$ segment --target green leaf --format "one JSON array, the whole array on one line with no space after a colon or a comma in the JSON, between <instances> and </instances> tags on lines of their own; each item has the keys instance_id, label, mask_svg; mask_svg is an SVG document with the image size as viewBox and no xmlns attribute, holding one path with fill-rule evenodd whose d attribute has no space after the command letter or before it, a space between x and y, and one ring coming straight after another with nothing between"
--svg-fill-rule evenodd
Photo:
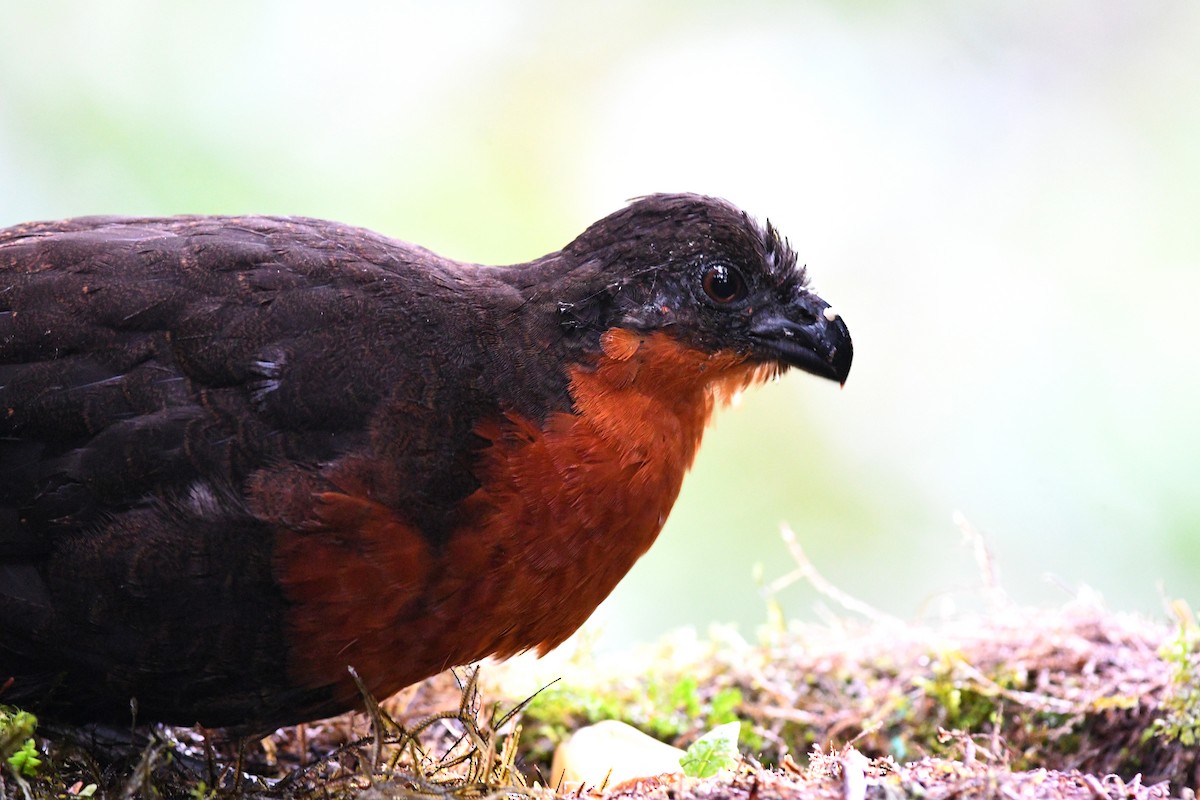
<instances>
[{"instance_id":1,"label":"green leaf","mask_svg":"<svg viewBox=\"0 0 1200 800\"><path fill-rule=\"evenodd\" d=\"M706 778L714 776L720 769L732 769L739 763L740 757L737 745L741 722L736 721L717 726L691 745L679 761L685 773L688 777Z\"/></svg>"}]
</instances>

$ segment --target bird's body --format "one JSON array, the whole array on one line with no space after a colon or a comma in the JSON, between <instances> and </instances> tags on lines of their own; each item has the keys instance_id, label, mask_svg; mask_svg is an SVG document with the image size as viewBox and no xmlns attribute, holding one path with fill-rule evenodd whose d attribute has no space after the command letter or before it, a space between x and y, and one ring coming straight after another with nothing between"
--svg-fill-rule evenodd
<instances>
[{"instance_id":1,"label":"bird's body","mask_svg":"<svg viewBox=\"0 0 1200 800\"><path fill-rule=\"evenodd\" d=\"M790 364L843 381L851 360L846 328L810 290L786 243L724 202L688 195L658 195L639 201L594 225L562 251L513 268L466 265L360 229L298 218L79 219L0 230L0 688L0 699L70 721L127 723L132 719L262 730L347 710L359 699L348 665L380 696L459 663L556 646L579 626L655 539L677 495L711 412L722 397Z\"/></svg>"}]
</instances>

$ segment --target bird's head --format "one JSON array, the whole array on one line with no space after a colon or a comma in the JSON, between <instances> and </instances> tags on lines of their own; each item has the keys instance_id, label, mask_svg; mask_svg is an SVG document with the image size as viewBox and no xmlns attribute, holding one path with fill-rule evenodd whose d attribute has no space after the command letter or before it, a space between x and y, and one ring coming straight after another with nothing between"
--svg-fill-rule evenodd
<instances>
[{"instance_id":1,"label":"bird's head","mask_svg":"<svg viewBox=\"0 0 1200 800\"><path fill-rule=\"evenodd\" d=\"M599 329L619 328L648 333L663 331L682 344L706 353L735 353L748 363L781 369L792 367L844 384L851 365L853 350L849 331L839 315L808 287L807 275L789 245L769 223L763 227L734 206L722 200L695 195L658 194L642 198L591 226L565 249L597 289L589 296L558 307L563 324Z\"/></svg>"}]
</instances>

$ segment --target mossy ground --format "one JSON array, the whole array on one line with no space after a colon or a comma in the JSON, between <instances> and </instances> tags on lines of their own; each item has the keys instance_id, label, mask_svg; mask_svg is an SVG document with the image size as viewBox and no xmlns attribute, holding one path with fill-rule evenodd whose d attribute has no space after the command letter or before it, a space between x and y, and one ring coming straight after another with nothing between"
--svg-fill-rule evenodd
<instances>
[{"instance_id":1,"label":"mossy ground","mask_svg":"<svg viewBox=\"0 0 1200 800\"><path fill-rule=\"evenodd\" d=\"M749 756L741 770L705 781L675 778L604 789L611 796L882 797L1180 797L1200 782L1200 659L1196 621L1181 606L1172 622L1154 622L1081 604L1050 612L998 611L985 618L926 627L880 622L795 626L767 634L754 645L727 634L683 648L672 642L625 668L596 674L594 664L574 664L571 678L554 684L522 706L522 697L503 697L506 666L486 667L478 684L445 674L388 700L373 718L362 714L279 731L270 738L238 747L183 728L160 730L154 742L98 753L59 734L37 741L43 763L22 775L6 766L4 797L72 797L88 792L105 797L343 797L543 795L549 752L572 729L597 719L620 718L684 747L712 726L734 719L743 721L742 750ZM369 733L381 728L387 732L378 743ZM12 741L5 757L23 743Z\"/></svg>"}]
</instances>

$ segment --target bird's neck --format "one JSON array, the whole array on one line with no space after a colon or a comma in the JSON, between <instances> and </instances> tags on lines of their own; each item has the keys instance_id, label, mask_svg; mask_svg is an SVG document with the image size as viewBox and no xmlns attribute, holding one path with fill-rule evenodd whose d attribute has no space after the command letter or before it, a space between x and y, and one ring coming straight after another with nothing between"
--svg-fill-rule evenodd
<instances>
[{"instance_id":1,"label":"bird's neck","mask_svg":"<svg viewBox=\"0 0 1200 800\"><path fill-rule=\"evenodd\" d=\"M602 352L595 363L573 369L570 384L573 412L554 414L540 427L514 416L479 431L492 442L481 467L482 488L464 502L473 523L453 537L446 555L446 574L452 586L487 573L478 590L496 593L484 604L474 600L470 607L491 609L468 640L487 644L469 656L510 655L533 647L544 653L563 641L582 624L657 537L676 498L714 407L766 373L737 354L707 354L688 348L665 334L612 329L602 336Z\"/></svg>"},{"instance_id":2,"label":"bird's neck","mask_svg":"<svg viewBox=\"0 0 1200 800\"><path fill-rule=\"evenodd\" d=\"M676 485L693 461L704 430L715 408L726 403L750 384L766 378L768 368L747 363L744 356L730 352L710 354L686 346L664 332L644 333L615 327L601 335L602 354L593 369L577 368L572 375L570 390L577 416L593 429L597 437L613 449L623 465L659 462L663 473L677 474Z\"/></svg>"}]
</instances>

